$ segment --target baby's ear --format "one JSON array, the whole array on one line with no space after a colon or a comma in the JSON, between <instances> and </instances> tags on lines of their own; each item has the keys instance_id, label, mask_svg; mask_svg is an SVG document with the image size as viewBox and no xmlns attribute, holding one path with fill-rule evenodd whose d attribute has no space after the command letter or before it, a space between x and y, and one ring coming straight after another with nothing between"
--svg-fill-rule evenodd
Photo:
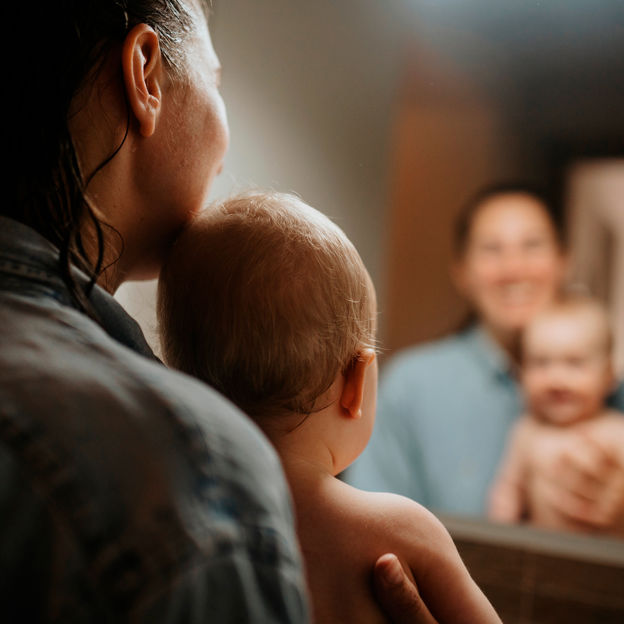
<instances>
[{"instance_id":1,"label":"baby's ear","mask_svg":"<svg viewBox=\"0 0 624 624\"><path fill-rule=\"evenodd\" d=\"M361 408L364 394L365 378L367 367L374 362L376 356L374 350L370 348L363 348L354 357L351 363L343 374L344 378L344 382L340 398L340 405L345 416L356 419L361 416Z\"/></svg>"}]
</instances>

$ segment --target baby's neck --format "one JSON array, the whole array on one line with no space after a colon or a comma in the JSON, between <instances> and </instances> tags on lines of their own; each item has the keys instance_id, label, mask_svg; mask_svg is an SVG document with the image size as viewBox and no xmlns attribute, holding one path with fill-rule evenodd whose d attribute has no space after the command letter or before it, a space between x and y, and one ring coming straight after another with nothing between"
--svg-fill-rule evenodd
<instances>
[{"instance_id":1,"label":"baby's neck","mask_svg":"<svg viewBox=\"0 0 624 624\"><path fill-rule=\"evenodd\" d=\"M558 422L547 417L534 412L531 415L534 421L541 426L549 428L559 428L564 429L582 425L593 422L602 418L613 416L616 412L607 406L603 406L603 407L591 413L583 415L576 419L568 422Z\"/></svg>"},{"instance_id":2,"label":"baby's neck","mask_svg":"<svg viewBox=\"0 0 624 624\"><path fill-rule=\"evenodd\" d=\"M311 480L332 477L337 473L335 459L331 449L320 439L312 439L304 433L298 435L295 431L279 435L273 434L269 436L280 457L282 464L287 475L297 479Z\"/></svg>"},{"instance_id":3,"label":"baby's neck","mask_svg":"<svg viewBox=\"0 0 624 624\"><path fill-rule=\"evenodd\" d=\"M325 408L302 417L302 414L288 414L259 422L263 430L279 454L283 465L286 471L306 479L327 476L333 477L345 468L343 453L339 443L343 425L342 420L336 413L336 406L334 402Z\"/></svg>"}]
</instances>

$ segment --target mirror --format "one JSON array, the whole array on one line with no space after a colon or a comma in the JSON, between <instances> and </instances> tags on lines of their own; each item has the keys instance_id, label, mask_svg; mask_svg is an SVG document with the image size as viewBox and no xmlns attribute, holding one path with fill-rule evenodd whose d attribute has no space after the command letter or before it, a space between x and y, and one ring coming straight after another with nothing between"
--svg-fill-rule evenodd
<instances>
[{"instance_id":1,"label":"mirror","mask_svg":"<svg viewBox=\"0 0 624 624\"><path fill-rule=\"evenodd\" d=\"M397 102L391 151L389 225L386 266L385 344L392 350L446 333L466 312L448 276L451 242L450 231L458 210L474 190L494 180L521 179L547 186L563 194L573 162L587 158L609 158L623 155L624 117L621 113L624 102L622 12L616 1L595 4L588 0L548 3L509 2L504 5L488 0L463 3L450 1L434 3L413 3L411 52L406 55ZM412 268L407 276L404 266Z\"/></svg>"}]
</instances>

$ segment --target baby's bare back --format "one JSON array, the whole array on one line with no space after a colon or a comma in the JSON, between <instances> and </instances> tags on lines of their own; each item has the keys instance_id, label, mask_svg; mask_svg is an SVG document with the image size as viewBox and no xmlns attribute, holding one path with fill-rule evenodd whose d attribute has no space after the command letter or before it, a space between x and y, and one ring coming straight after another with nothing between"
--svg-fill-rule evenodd
<instances>
[{"instance_id":1,"label":"baby's bare back","mask_svg":"<svg viewBox=\"0 0 624 624\"><path fill-rule=\"evenodd\" d=\"M295 502L297 514L297 529L304 557L312 599L315 622L345 622L378 623L387 621L374 598L372 582L373 565L377 558L387 552L395 552L396 545L388 537L392 533L390 525L387 531L381 530L380 524L365 500L347 486L333 479L337 483L325 482L320 490L295 493Z\"/></svg>"},{"instance_id":2,"label":"baby's bare back","mask_svg":"<svg viewBox=\"0 0 624 624\"><path fill-rule=\"evenodd\" d=\"M387 552L396 554L408 574L415 582L426 604L440 622L500 622L491 606L469 576L447 532L432 514L413 501L395 495L364 492L332 478L310 487L299 485L293 489L297 518L297 528L304 556L316 622L375 623L387 621L374 599L372 580L373 566L378 557Z\"/></svg>"}]
</instances>

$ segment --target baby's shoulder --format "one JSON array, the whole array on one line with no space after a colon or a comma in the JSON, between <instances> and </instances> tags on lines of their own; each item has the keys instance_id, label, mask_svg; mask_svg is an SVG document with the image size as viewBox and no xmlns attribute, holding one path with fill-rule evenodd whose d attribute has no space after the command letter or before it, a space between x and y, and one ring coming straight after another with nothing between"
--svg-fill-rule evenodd
<instances>
[{"instance_id":1,"label":"baby's shoulder","mask_svg":"<svg viewBox=\"0 0 624 624\"><path fill-rule=\"evenodd\" d=\"M624 442L624 413L618 410L612 409L607 409L597 417L582 424L582 428L586 434L597 437L607 442Z\"/></svg>"},{"instance_id":2,"label":"baby's shoulder","mask_svg":"<svg viewBox=\"0 0 624 624\"><path fill-rule=\"evenodd\" d=\"M436 517L423 506L410 498L397 494L385 492L371 492L360 490L353 488L354 492L354 497L358 499L363 509L367 509L369 513L378 517L383 520L395 517L402 518L406 516L410 518L417 519L427 522Z\"/></svg>"},{"instance_id":3,"label":"baby's shoulder","mask_svg":"<svg viewBox=\"0 0 624 624\"><path fill-rule=\"evenodd\" d=\"M358 521L364 523L370 531L370 537L387 544L388 548L400 551L408 560L412 560L417 556L420 562L425 557L432 557L443 554L446 548L454 548L449 533L440 520L430 511L418 503L406 497L392 493L366 492L352 488L353 501L349 501L349 510L358 517Z\"/></svg>"},{"instance_id":4,"label":"baby's shoulder","mask_svg":"<svg viewBox=\"0 0 624 624\"><path fill-rule=\"evenodd\" d=\"M525 413L516 419L510 431L510 436L517 443L525 440L529 440L534 436L538 435L545 430L545 426L533 415L529 413Z\"/></svg>"}]
</instances>

